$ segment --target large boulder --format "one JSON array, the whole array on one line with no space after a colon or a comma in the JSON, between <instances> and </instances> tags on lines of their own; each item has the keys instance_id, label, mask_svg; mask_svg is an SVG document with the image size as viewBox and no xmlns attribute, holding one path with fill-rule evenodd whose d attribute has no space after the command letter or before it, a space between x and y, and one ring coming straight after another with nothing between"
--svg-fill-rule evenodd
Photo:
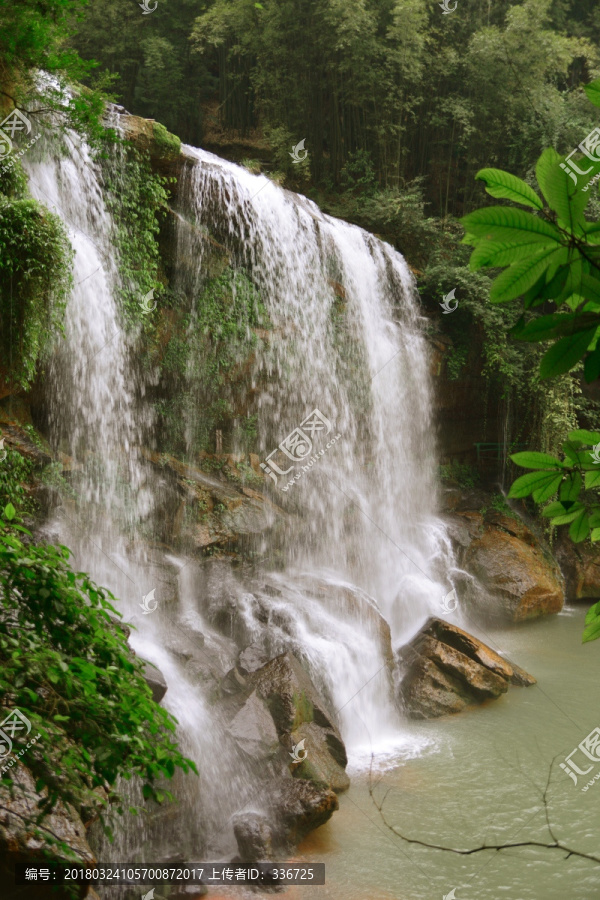
<instances>
[{"instance_id":1,"label":"large boulder","mask_svg":"<svg viewBox=\"0 0 600 900\"><path fill-rule=\"evenodd\" d=\"M432 718L455 713L506 693L510 684L526 686L535 683L535 679L523 670L501 657L481 641L454 625L437 618L430 618L409 644L400 651L398 663L406 669L399 686L399 698L406 712L413 718Z\"/></svg>"},{"instance_id":2,"label":"large boulder","mask_svg":"<svg viewBox=\"0 0 600 900\"><path fill-rule=\"evenodd\" d=\"M289 651L269 661L265 666L248 676L248 681L266 702L272 715L279 734L291 733L303 722L314 722L321 727L336 730L333 713L314 685L308 673L294 655Z\"/></svg>"},{"instance_id":3,"label":"large boulder","mask_svg":"<svg viewBox=\"0 0 600 900\"><path fill-rule=\"evenodd\" d=\"M33 824L39 813L38 803L43 799L35 789L35 781L29 770L20 763L11 769L14 786L12 795L8 788L0 785L0 880L3 900L18 900L25 897L29 900L70 900L74 897L86 897L87 885L74 886L75 894L59 888L54 892L50 884L32 883L27 887L11 887L14 883L14 866L18 863L34 866L47 864L50 858L56 862L70 862L79 867L92 867L97 862L87 842L85 828L78 814L71 808L58 803L52 812L37 826Z\"/></svg>"},{"instance_id":4,"label":"large boulder","mask_svg":"<svg viewBox=\"0 0 600 900\"><path fill-rule=\"evenodd\" d=\"M316 785L330 788L338 794L350 788L350 780L345 770L347 759L344 744L333 730L320 728L312 722L301 724L284 742L292 761L292 773L295 777L309 780ZM301 761L295 762L294 755Z\"/></svg>"},{"instance_id":5,"label":"large boulder","mask_svg":"<svg viewBox=\"0 0 600 900\"><path fill-rule=\"evenodd\" d=\"M233 822L234 834L237 842L240 860L244 862L265 862L273 859L273 835L271 825L268 818L264 814L251 812L235 815Z\"/></svg>"},{"instance_id":6,"label":"large boulder","mask_svg":"<svg viewBox=\"0 0 600 900\"><path fill-rule=\"evenodd\" d=\"M270 807L276 830L276 844L280 844L283 850L295 848L310 832L326 823L339 806L337 795L333 790L316 785L309 781L295 778L286 778L279 783L270 798Z\"/></svg>"},{"instance_id":7,"label":"large boulder","mask_svg":"<svg viewBox=\"0 0 600 900\"><path fill-rule=\"evenodd\" d=\"M162 700L166 693L168 688L167 683L163 674L160 669L151 663L143 660L143 675L144 679L152 691L153 700L158 703Z\"/></svg>"},{"instance_id":8,"label":"large boulder","mask_svg":"<svg viewBox=\"0 0 600 900\"><path fill-rule=\"evenodd\" d=\"M271 715L264 701L253 691L229 724L228 730L239 748L248 756L253 759L267 759L276 755L279 750L279 738Z\"/></svg>"},{"instance_id":9,"label":"large boulder","mask_svg":"<svg viewBox=\"0 0 600 900\"><path fill-rule=\"evenodd\" d=\"M518 622L548 614L560 612L564 603L564 583L559 567L541 538L537 536L518 517L490 509L482 511L457 508L450 518L450 529L458 559L459 566L476 579L475 584L464 581L469 604L486 619Z\"/></svg>"}]
</instances>

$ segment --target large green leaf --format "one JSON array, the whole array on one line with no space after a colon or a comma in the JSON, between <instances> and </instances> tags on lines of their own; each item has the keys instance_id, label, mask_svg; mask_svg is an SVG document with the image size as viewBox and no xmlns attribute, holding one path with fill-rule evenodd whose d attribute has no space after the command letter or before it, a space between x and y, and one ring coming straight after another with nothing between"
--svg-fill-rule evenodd
<instances>
[{"instance_id":1,"label":"large green leaf","mask_svg":"<svg viewBox=\"0 0 600 900\"><path fill-rule=\"evenodd\" d=\"M570 523L578 516L579 512L572 512L563 515L551 518L550 523L554 527Z\"/></svg>"},{"instance_id":2,"label":"large green leaf","mask_svg":"<svg viewBox=\"0 0 600 900\"><path fill-rule=\"evenodd\" d=\"M479 171L475 177L485 182L487 191L492 197L507 199L535 208L539 210L543 209L543 203L532 188L519 178L502 170L494 168L486 168Z\"/></svg>"},{"instance_id":3,"label":"large green leaf","mask_svg":"<svg viewBox=\"0 0 600 900\"><path fill-rule=\"evenodd\" d=\"M583 633L582 640L583 643L591 641L597 639L600 635L600 617L594 619L590 624L585 626Z\"/></svg>"},{"instance_id":4,"label":"large green leaf","mask_svg":"<svg viewBox=\"0 0 600 900\"><path fill-rule=\"evenodd\" d=\"M521 467L533 469L561 469L563 465L562 461L555 457L549 454L535 451L523 451L510 455L512 461Z\"/></svg>"},{"instance_id":5,"label":"large green leaf","mask_svg":"<svg viewBox=\"0 0 600 900\"><path fill-rule=\"evenodd\" d=\"M547 149L538 162L543 181L542 189L550 207L556 212L560 221L571 230L583 231L585 222L583 212L589 199L589 194L581 191L567 172L560 167L562 160L554 150Z\"/></svg>"},{"instance_id":6,"label":"large green leaf","mask_svg":"<svg viewBox=\"0 0 600 900\"><path fill-rule=\"evenodd\" d=\"M597 471L589 471L585 473L585 488L588 489L594 488L600 486L600 465Z\"/></svg>"},{"instance_id":7,"label":"large green leaf","mask_svg":"<svg viewBox=\"0 0 600 900\"><path fill-rule=\"evenodd\" d=\"M471 270L475 271L483 267L503 267L529 257L533 254L540 253L549 248L556 249L556 245L553 241L546 244L535 242L523 244L507 243L497 243L479 240L471 255L469 263Z\"/></svg>"},{"instance_id":8,"label":"large green leaf","mask_svg":"<svg viewBox=\"0 0 600 900\"><path fill-rule=\"evenodd\" d=\"M574 334L589 329L595 325L600 326L600 314L590 313L574 314L554 314L538 317L525 324L519 324L510 331L511 335L519 340L532 342L541 341Z\"/></svg>"},{"instance_id":9,"label":"large green leaf","mask_svg":"<svg viewBox=\"0 0 600 900\"><path fill-rule=\"evenodd\" d=\"M544 379L568 372L583 357L596 332L596 327L559 340L546 352L540 363L540 377Z\"/></svg>"},{"instance_id":10,"label":"large green leaf","mask_svg":"<svg viewBox=\"0 0 600 900\"><path fill-rule=\"evenodd\" d=\"M550 518L559 515L564 515L568 512L560 501L554 501L542 510L541 515L544 517Z\"/></svg>"},{"instance_id":11,"label":"large green leaf","mask_svg":"<svg viewBox=\"0 0 600 900\"><path fill-rule=\"evenodd\" d=\"M490 293L490 302L495 303L507 302L524 294L538 279L551 263L553 256L563 253L563 248L554 247L512 265L498 276L494 281Z\"/></svg>"},{"instance_id":12,"label":"large green leaf","mask_svg":"<svg viewBox=\"0 0 600 900\"><path fill-rule=\"evenodd\" d=\"M559 488L563 477L562 474L557 474L549 481L532 492L532 497L537 504L545 501L554 495Z\"/></svg>"},{"instance_id":13,"label":"large green leaf","mask_svg":"<svg viewBox=\"0 0 600 900\"><path fill-rule=\"evenodd\" d=\"M592 542L595 542L600 540L600 527L597 527L592 530L590 537Z\"/></svg>"},{"instance_id":14,"label":"large green leaf","mask_svg":"<svg viewBox=\"0 0 600 900\"><path fill-rule=\"evenodd\" d=\"M586 444L594 445L600 442L600 432L583 429L578 429L568 433L568 437L569 441L580 441Z\"/></svg>"},{"instance_id":15,"label":"large green leaf","mask_svg":"<svg viewBox=\"0 0 600 900\"><path fill-rule=\"evenodd\" d=\"M578 498L583 484L581 474L576 471L567 476L560 487L559 498L562 503L569 501L573 502L577 500Z\"/></svg>"},{"instance_id":16,"label":"large green leaf","mask_svg":"<svg viewBox=\"0 0 600 900\"><path fill-rule=\"evenodd\" d=\"M587 85L584 86L584 89L589 100L596 106L600 107L600 79L596 79L596 80Z\"/></svg>"},{"instance_id":17,"label":"large green leaf","mask_svg":"<svg viewBox=\"0 0 600 900\"><path fill-rule=\"evenodd\" d=\"M557 475L555 472L542 471L529 473L518 478L512 485L508 493L508 497L517 499L527 497L535 491L543 489L555 481L557 481L556 490L562 478L562 475Z\"/></svg>"},{"instance_id":18,"label":"large green leaf","mask_svg":"<svg viewBox=\"0 0 600 900\"><path fill-rule=\"evenodd\" d=\"M548 186L548 180L550 173L563 159L554 148L547 148L539 158L536 164L536 178L544 196L546 196L550 190Z\"/></svg>"},{"instance_id":19,"label":"large green leaf","mask_svg":"<svg viewBox=\"0 0 600 900\"><path fill-rule=\"evenodd\" d=\"M534 241L544 243L549 241L561 242L561 234L555 226L536 215L517 209L509 207L494 206L481 208L469 214L460 220L468 233L480 238L497 242L530 243Z\"/></svg>"},{"instance_id":20,"label":"large green leaf","mask_svg":"<svg viewBox=\"0 0 600 900\"><path fill-rule=\"evenodd\" d=\"M589 517L586 510L583 510L571 524L569 530L569 535L575 543L579 543L586 539L590 532Z\"/></svg>"}]
</instances>

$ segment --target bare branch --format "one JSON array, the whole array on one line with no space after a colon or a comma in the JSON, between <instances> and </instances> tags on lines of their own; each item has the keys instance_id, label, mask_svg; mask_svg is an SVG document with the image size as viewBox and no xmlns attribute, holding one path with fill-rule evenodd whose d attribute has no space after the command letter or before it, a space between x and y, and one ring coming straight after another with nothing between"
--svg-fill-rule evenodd
<instances>
[{"instance_id":1,"label":"bare branch","mask_svg":"<svg viewBox=\"0 0 600 900\"><path fill-rule=\"evenodd\" d=\"M497 852L522 847L537 847L547 850L556 850L565 854L565 859L574 856L600 864L600 857L585 853L564 844L556 838L551 826L549 816L549 806L547 798L554 759L550 765L547 782L542 795L542 801L545 812L547 828L552 839L551 843L529 840L497 844L489 844L485 843L480 846L466 849L454 848L406 836L400 832L396 826L389 823L384 813L384 805L390 790L386 791L382 800L378 802L373 794L375 789L371 781L371 770L369 776L369 794L374 805L378 811L384 825L395 835L407 843L464 856L492 850Z\"/></svg>"}]
</instances>

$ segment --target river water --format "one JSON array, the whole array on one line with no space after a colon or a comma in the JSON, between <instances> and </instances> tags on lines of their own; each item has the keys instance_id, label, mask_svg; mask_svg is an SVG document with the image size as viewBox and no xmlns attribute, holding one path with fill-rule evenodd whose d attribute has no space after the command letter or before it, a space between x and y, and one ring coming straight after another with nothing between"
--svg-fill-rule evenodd
<instances>
[{"instance_id":1,"label":"river water","mask_svg":"<svg viewBox=\"0 0 600 900\"><path fill-rule=\"evenodd\" d=\"M554 759L547 796L548 817L557 839L571 848L597 856L600 821L600 781L583 793L587 779L580 777L577 788L558 765L600 722L600 705L594 695L600 672L598 647L580 644L585 611L580 605L552 617L509 629L492 629L478 635L536 676L539 685L528 688L511 687L503 698L459 715L422 723L404 723L405 736L420 750L374 761L372 770L365 769L364 759L350 759L351 788L340 799L340 809L326 825L311 834L298 851L302 863L325 862L327 883L321 887L291 887L279 896L297 900L441 900L455 889L454 900L594 900L600 896L600 881L597 864L553 850L526 848L481 852L468 857L407 844L386 827L368 790L379 804L386 797L382 812L389 826L394 826L406 837L458 849L531 840L550 843L542 798ZM221 895L230 898L242 896L238 889ZM600 769L597 764L587 778Z\"/></svg>"}]
</instances>

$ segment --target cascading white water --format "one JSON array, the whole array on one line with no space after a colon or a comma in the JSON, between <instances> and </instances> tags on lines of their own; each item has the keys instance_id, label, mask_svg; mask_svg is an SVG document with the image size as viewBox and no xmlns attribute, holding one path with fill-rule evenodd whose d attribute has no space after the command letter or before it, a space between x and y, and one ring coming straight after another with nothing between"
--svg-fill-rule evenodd
<instances>
[{"instance_id":1,"label":"cascading white water","mask_svg":"<svg viewBox=\"0 0 600 900\"><path fill-rule=\"evenodd\" d=\"M273 499L299 516L288 531L288 569L284 578L292 587L289 605L296 623L290 630L306 649L306 656L342 713L343 733L350 746L388 736L394 718L386 676L372 677L384 666L380 647L345 610L328 610L306 581L307 573L339 588L350 581L376 600L397 644L408 638L430 612L437 612L449 585L452 556L444 529L435 513L434 444L427 354L412 276L401 254L361 229L325 215L312 203L209 153L188 147L185 152L194 159L180 191L179 251L198 261L192 278L187 270L182 289L197 290L202 281L204 234L207 229L230 249L234 263L251 270L273 325L272 338L255 365L255 384L268 384L259 392L258 409L263 460L316 408L331 422L337 442L305 472L300 462L286 477L278 474ZM325 445L315 435L315 451ZM301 479L286 488L297 471ZM202 226L194 232L185 223ZM313 613L317 604L322 621Z\"/></svg>"},{"instance_id":2,"label":"cascading white water","mask_svg":"<svg viewBox=\"0 0 600 900\"><path fill-rule=\"evenodd\" d=\"M231 595L236 591L250 641L263 642L271 656L291 648L309 667L315 681L339 712L342 734L351 752L401 745L403 739L386 664L385 621L389 623L396 644L407 638L447 592L450 555L442 526L435 516L434 457L426 350L411 275L399 253L363 231L324 215L313 203L202 151L186 148L189 164L179 190L178 258L183 262L176 287L195 299L206 279L203 255L207 228L229 248L234 261L252 271L273 325L270 341L256 360L254 373L262 460L315 408L331 423L336 442L286 493L267 480L273 499L295 515L287 529L286 571L264 575L250 588L231 575ZM217 635L200 611L199 600L211 588L200 565L154 554L135 534L149 520L158 488L156 475L143 460L140 448L153 423L132 361L134 337L126 336L119 316L117 267L111 249L111 220L104 205L99 174L85 146L69 138L66 158L27 163L31 193L65 219L75 251L74 289L66 313L66 339L52 363L48 390L53 442L69 457L79 502L64 502L55 520L62 541L74 549L76 565L119 596L126 621L136 616L131 643L138 654L162 668L169 687L163 703L179 718L183 751L198 761L203 777L201 792L188 781L181 795L184 827L134 828L120 838L121 859L159 841L163 858L184 848L190 858L197 857L200 839L191 823L201 815L218 851L231 847L230 818L253 794L251 767L243 760L203 688L183 670L176 648L183 629L187 640L206 641L206 651L221 656L224 672L234 664L238 648ZM152 616L138 615L141 598L155 586L173 598ZM271 623L267 631L256 609L269 609Z\"/></svg>"}]
</instances>

